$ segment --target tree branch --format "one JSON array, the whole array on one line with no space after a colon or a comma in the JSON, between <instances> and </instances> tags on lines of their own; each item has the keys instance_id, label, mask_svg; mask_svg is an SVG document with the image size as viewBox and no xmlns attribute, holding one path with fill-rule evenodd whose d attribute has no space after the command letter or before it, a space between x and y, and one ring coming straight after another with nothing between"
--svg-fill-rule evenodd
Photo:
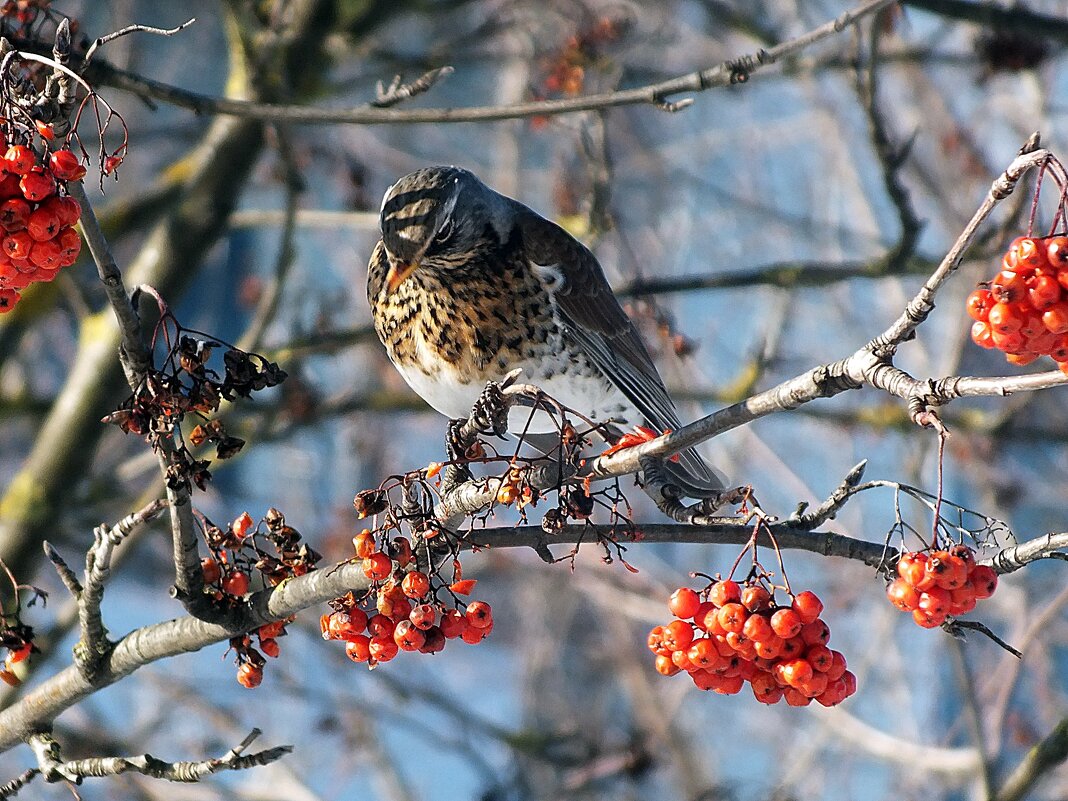
<instances>
[{"instance_id":1,"label":"tree branch","mask_svg":"<svg viewBox=\"0 0 1068 801\"><path fill-rule=\"evenodd\" d=\"M507 106L397 110L366 105L352 109L338 110L282 105L212 97L184 90L132 74L100 61L92 65L86 73L92 80L131 92L140 96L188 108L199 114L209 113L240 116L248 119L327 124L398 124L471 122L514 119L634 105L672 106L666 100L675 95L743 83L755 72L792 56L812 45L838 33L859 20L891 5L895 0L868 0L855 8L793 40L695 72L640 87L579 97L520 103Z\"/></svg>"},{"instance_id":2,"label":"tree branch","mask_svg":"<svg viewBox=\"0 0 1068 801\"><path fill-rule=\"evenodd\" d=\"M96 778L135 772L154 778L183 783L194 783L209 775L226 770L241 770L268 764L291 752L292 746L280 746L245 756L243 752L262 732L254 728L251 733L222 757L198 761L165 762L149 754L133 757L99 757L65 762L61 761L59 744L50 734L40 733L29 736L28 741L37 759L40 773L47 782L68 781L78 785L86 778Z\"/></svg>"}]
</instances>

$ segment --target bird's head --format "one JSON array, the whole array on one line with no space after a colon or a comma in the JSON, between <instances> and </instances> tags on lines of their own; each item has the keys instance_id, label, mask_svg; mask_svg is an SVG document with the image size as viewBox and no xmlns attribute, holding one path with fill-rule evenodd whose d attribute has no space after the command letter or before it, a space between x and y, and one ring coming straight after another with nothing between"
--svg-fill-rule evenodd
<instances>
[{"instance_id":1,"label":"bird's head","mask_svg":"<svg viewBox=\"0 0 1068 801\"><path fill-rule=\"evenodd\" d=\"M500 242L507 234L508 200L485 185L472 173L462 168L439 166L419 170L401 178L386 191L381 208L380 225L382 239L390 264L386 279L387 292L392 293L416 270L422 267L444 270L467 263L473 253L482 247Z\"/></svg>"}]
</instances>

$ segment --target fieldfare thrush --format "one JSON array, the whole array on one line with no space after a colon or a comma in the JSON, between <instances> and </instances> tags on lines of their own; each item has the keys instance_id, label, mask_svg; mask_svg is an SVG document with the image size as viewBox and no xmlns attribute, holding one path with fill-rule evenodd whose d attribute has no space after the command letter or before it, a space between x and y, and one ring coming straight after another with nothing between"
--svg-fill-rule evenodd
<instances>
[{"instance_id":1,"label":"fieldfare thrush","mask_svg":"<svg viewBox=\"0 0 1068 801\"><path fill-rule=\"evenodd\" d=\"M451 418L465 418L489 381L498 381L516 368L523 368L522 380L535 384L563 405L604 426L605 437L612 443L633 426L648 426L659 432L681 426L674 406L636 328L618 303L595 256L562 228L518 202L492 190L466 169L439 166L419 170L400 179L385 193L380 216L381 237L370 258L367 291L376 331L390 358L410 386L432 407ZM689 448L660 466L666 479L692 498L716 496L723 484L697 453ZM556 432L558 426L549 418L531 418L530 410L514 409L508 425L513 434Z\"/></svg>"}]
</instances>

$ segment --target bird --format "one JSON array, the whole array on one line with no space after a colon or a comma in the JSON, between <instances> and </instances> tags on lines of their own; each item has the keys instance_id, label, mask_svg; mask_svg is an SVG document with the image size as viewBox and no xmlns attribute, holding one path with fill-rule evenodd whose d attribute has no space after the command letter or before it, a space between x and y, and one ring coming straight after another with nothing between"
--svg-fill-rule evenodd
<instances>
[{"instance_id":1,"label":"bird","mask_svg":"<svg viewBox=\"0 0 1068 801\"><path fill-rule=\"evenodd\" d=\"M453 419L466 417L488 382L500 380L519 367L524 380L535 385L564 406L597 423L608 444L617 443L632 427L643 426L658 432L680 428L679 416L640 334L617 300L594 253L562 228L516 200L494 191L470 171L453 165L422 168L397 180L385 193L380 210L380 237L371 254L367 277L367 294L375 329L389 357L410 387L438 412ZM710 498L724 489L721 479L692 447L660 465L667 478L688 498ZM529 438L559 430L547 413L540 419L527 410L513 408L508 419L509 432Z\"/></svg>"}]
</instances>

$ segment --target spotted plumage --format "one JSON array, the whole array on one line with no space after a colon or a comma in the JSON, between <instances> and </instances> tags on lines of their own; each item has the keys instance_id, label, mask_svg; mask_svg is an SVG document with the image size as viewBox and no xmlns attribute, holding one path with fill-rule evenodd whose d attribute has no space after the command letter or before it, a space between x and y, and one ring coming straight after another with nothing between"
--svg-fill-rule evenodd
<instances>
[{"instance_id":1,"label":"spotted plumage","mask_svg":"<svg viewBox=\"0 0 1068 801\"><path fill-rule=\"evenodd\" d=\"M589 250L559 227L516 201L494 192L468 171L453 167L432 167L404 176L385 193L381 213L382 238L371 255L367 287L375 328L389 356L411 387L439 412L453 418L466 416L485 384L521 366L524 380L536 384L564 405L597 422L619 421L608 433L610 441L635 424L662 430L680 426L676 411L633 324L619 306L596 259ZM720 490L721 483L694 450L685 451L664 469L689 496L702 497ZM517 408L508 419L512 432L544 433L556 430L551 420Z\"/></svg>"}]
</instances>

